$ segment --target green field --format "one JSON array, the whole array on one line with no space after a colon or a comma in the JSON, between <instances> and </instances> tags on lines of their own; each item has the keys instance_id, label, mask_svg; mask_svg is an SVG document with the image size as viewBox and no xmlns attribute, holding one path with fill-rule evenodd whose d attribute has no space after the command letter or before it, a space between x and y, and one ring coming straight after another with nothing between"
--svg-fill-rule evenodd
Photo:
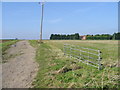
<instances>
[{"instance_id":1,"label":"green field","mask_svg":"<svg viewBox=\"0 0 120 90\"><path fill-rule=\"evenodd\" d=\"M34 81L33 84L35 88L118 88L119 79L118 66L118 41L106 40L97 40L99 41L93 40L51 40L44 40L44 43L42 44L38 44L37 41L33 40L30 41L31 45L35 47L37 51L36 54L36 60L39 64L39 70L37 76ZM104 68L102 70L98 70L98 69L80 62L73 58L71 58L63 53L63 46L66 42L68 44L77 45L83 47L95 49L98 49L102 51L102 59L101 63L102 63Z\"/></svg>"}]
</instances>

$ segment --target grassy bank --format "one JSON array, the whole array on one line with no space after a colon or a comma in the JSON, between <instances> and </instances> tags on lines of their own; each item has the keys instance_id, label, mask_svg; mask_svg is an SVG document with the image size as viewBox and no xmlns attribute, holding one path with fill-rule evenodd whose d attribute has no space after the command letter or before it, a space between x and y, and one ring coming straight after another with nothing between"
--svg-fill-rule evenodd
<instances>
[{"instance_id":1,"label":"grassy bank","mask_svg":"<svg viewBox=\"0 0 120 90\"><path fill-rule=\"evenodd\" d=\"M118 83L119 77L117 65L118 61L118 45L117 41L104 41L106 40L100 41L91 41L67 40L61 40L59 41L55 40L51 41L47 40L42 44L38 44L34 39L34 41L30 41L31 45L37 48L36 56L36 60L39 64L39 70L36 78L33 84L35 88L114 88L118 87ZM87 65L80 62L78 62L74 59L67 56L64 56L63 49L63 45L66 43L73 44L85 47L96 49L100 49L102 52L102 63L104 66L103 70L99 70L93 67Z\"/></svg>"},{"instance_id":2,"label":"grassy bank","mask_svg":"<svg viewBox=\"0 0 120 90\"><path fill-rule=\"evenodd\" d=\"M9 48L11 47L9 46L17 42L19 40L10 40L3 43L0 43L0 50L1 52L0 53L1 57L5 55L6 54L5 51ZM3 57L2 59L4 59Z\"/></svg>"}]
</instances>

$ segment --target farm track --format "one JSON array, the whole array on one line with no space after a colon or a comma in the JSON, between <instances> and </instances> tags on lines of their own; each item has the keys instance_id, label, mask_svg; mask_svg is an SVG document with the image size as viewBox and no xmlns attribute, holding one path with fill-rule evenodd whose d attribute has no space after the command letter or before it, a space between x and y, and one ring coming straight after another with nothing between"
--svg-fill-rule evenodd
<instances>
[{"instance_id":1,"label":"farm track","mask_svg":"<svg viewBox=\"0 0 120 90\"><path fill-rule=\"evenodd\" d=\"M14 57L10 58L7 60L8 62L2 64L2 88L29 88L33 86L31 84L35 77L37 73L38 68L38 64L36 63L34 59L35 59L35 48L34 48L29 44L27 40L23 40L25 41L20 41L16 43L16 46L13 46L12 44L11 48L10 48L5 52L9 55L10 53L10 55L14 55Z\"/></svg>"}]
</instances>

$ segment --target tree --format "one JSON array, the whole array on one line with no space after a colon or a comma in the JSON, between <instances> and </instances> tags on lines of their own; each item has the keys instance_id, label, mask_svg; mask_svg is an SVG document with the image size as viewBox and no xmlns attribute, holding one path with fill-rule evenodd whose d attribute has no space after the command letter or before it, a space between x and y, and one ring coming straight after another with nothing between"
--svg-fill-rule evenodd
<instances>
[{"instance_id":1,"label":"tree","mask_svg":"<svg viewBox=\"0 0 120 90\"><path fill-rule=\"evenodd\" d=\"M51 40L76 40L80 39L79 36L80 38L79 33L76 33L74 34L68 35L70 34L67 35L63 34L65 35L60 34L62 35L58 34L51 34L50 39Z\"/></svg>"},{"instance_id":2,"label":"tree","mask_svg":"<svg viewBox=\"0 0 120 90\"><path fill-rule=\"evenodd\" d=\"M79 33L75 33L75 39L78 40L79 40Z\"/></svg>"},{"instance_id":3,"label":"tree","mask_svg":"<svg viewBox=\"0 0 120 90\"><path fill-rule=\"evenodd\" d=\"M54 35L52 34L51 33L50 40L53 40Z\"/></svg>"}]
</instances>

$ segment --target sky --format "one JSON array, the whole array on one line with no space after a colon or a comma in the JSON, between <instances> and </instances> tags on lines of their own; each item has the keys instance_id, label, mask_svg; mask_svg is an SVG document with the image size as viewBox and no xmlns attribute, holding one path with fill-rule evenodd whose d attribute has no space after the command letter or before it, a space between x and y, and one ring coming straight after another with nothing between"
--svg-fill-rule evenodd
<instances>
[{"instance_id":1,"label":"sky","mask_svg":"<svg viewBox=\"0 0 120 90\"><path fill-rule=\"evenodd\" d=\"M78 33L81 35L93 34L91 35L99 34L113 34L114 32L118 32L118 3L116 2L46 2L44 8L44 12L43 31L43 39L49 39L51 34L71 34ZM2 38L9 38L28 39L39 39L40 35L40 29L41 9L41 5L36 2L3 2L2 5Z\"/></svg>"}]
</instances>

